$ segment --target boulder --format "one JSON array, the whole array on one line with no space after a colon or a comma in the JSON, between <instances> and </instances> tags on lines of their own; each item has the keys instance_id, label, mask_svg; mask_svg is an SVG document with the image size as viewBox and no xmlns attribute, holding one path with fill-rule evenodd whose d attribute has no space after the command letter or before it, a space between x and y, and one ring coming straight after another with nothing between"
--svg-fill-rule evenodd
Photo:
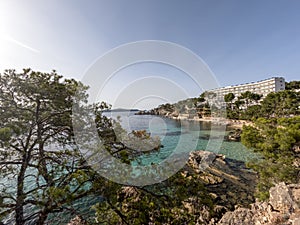
<instances>
[{"instance_id":1,"label":"boulder","mask_svg":"<svg viewBox=\"0 0 300 225\"><path fill-rule=\"evenodd\" d=\"M233 212L229 212L225 213L221 220L219 221L218 225L256 225L253 219L253 213L250 209L244 208L239 208Z\"/></svg>"},{"instance_id":2,"label":"boulder","mask_svg":"<svg viewBox=\"0 0 300 225\"><path fill-rule=\"evenodd\" d=\"M213 162L216 158L216 154L212 152L204 151L194 151L190 153L189 162L188 162L191 166L197 170L204 170L213 163Z\"/></svg>"},{"instance_id":3,"label":"boulder","mask_svg":"<svg viewBox=\"0 0 300 225\"><path fill-rule=\"evenodd\" d=\"M293 198L293 194L291 190L284 182L280 183L274 187L271 188L269 192L270 193L270 197L269 202L273 207L274 209L284 213L286 213L292 212L296 209L298 209L297 203L295 202Z\"/></svg>"}]
</instances>

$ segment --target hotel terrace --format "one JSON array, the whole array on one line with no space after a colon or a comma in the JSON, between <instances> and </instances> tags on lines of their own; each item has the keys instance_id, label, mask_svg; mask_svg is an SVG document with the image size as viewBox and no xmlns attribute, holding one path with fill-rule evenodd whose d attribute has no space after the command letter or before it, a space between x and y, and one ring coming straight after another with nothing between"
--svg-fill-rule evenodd
<instances>
[{"instance_id":1,"label":"hotel terrace","mask_svg":"<svg viewBox=\"0 0 300 225\"><path fill-rule=\"evenodd\" d=\"M219 95L223 96L229 93L233 93L236 97L240 95L242 93L248 91L258 94L263 95L262 99L263 98L267 95L272 92L276 92L280 91L285 90L285 79L282 77L273 77L271 78L255 82L229 86L211 90L213 92Z\"/></svg>"}]
</instances>

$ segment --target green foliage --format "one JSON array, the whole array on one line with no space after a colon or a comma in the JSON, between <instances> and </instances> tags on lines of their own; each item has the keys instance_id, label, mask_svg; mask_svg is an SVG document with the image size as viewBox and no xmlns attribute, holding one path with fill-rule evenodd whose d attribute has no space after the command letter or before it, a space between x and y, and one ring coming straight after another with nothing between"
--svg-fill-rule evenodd
<instances>
[{"instance_id":1,"label":"green foliage","mask_svg":"<svg viewBox=\"0 0 300 225\"><path fill-rule=\"evenodd\" d=\"M260 144L263 142L264 138L260 135L260 131L256 128L251 126L245 126L244 124L242 131L241 138L242 142L246 147L251 148L257 148L259 144Z\"/></svg>"},{"instance_id":2,"label":"green foliage","mask_svg":"<svg viewBox=\"0 0 300 225\"><path fill-rule=\"evenodd\" d=\"M276 92L269 93L261 102L260 100L262 96L248 91L241 94L236 101L230 103L230 98L229 94L224 96L226 97L225 101L229 102L227 109L227 117L230 119L240 119L253 121L260 117L266 118L283 117L297 115L299 115L300 111L300 93L294 91L288 90Z\"/></svg>"},{"instance_id":3,"label":"green foliage","mask_svg":"<svg viewBox=\"0 0 300 225\"><path fill-rule=\"evenodd\" d=\"M27 69L17 74L15 70L6 70L0 77L0 144L1 150L0 179L10 178L10 182L0 185L0 198L4 200L0 202L0 217L14 211L16 225L27 224L29 219L40 225L45 223L49 214L72 207L72 202L86 195L91 190L87 187L93 179L94 173L85 163L81 157L73 139L72 118L72 105L87 102L86 86L72 79L65 79L54 71L50 73L42 73ZM34 208L34 211L25 211L26 208ZM76 92L78 96L77 101L73 98ZM84 123L84 118L77 119ZM13 184L14 188L9 188Z\"/></svg>"},{"instance_id":4,"label":"green foliage","mask_svg":"<svg viewBox=\"0 0 300 225\"><path fill-rule=\"evenodd\" d=\"M2 145L1 147L5 147L3 145L9 141L12 135L12 132L11 128L7 127L2 127L4 128L0 128L0 138Z\"/></svg>"},{"instance_id":5,"label":"green foliage","mask_svg":"<svg viewBox=\"0 0 300 225\"><path fill-rule=\"evenodd\" d=\"M286 90L287 91L282 91L274 93L270 93L262 102L261 105L261 112L263 116L267 118L274 117L280 117L294 115L299 115L300 105L300 93L292 91Z\"/></svg>"},{"instance_id":6,"label":"green foliage","mask_svg":"<svg viewBox=\"0 0 300 225\"><path fill-rule=\"evenodd\" d=\"M157 107L160 108L161 108L169 112L172 112L174 109L174 105L173 105L169 103L165 103L167 104L163 104Z\"/></svg>"},{"instance_id":7,"label":"green foliage","mask_svg":"<svg viewBox=\"0 0 300 225\"><path fill-rule=\"evenodd\" d=\"M289 82L286 82L285 85L285 89L288 90L295 90L300 89L300 81L293 81Z\"/></svg>"},{"instance_id":8,"label":"green foliage","mask_svg":"<svg viewBox=\"0 0 300 225\"><path fill-rule=\"evenodd\" d=\"M252 106L248 106L248 108L243 112L241 114L240 118L246 120L253 121L258 118L262 116L261 111L260 113L261 109L261 106L259 105L250 105Z\"/></svg>"},{"instance_id":9,"label":"green foliage","mask_svg":"<svg viewBox=\"0 0 300 225\"><path fill-rule=\"evenodd\" d=\"M268 189L278 182L296 183L299 179L298 174L300 170L299 166L295 163L300 154L295 150L295 146L298 146L300 142L300 116L296 116L291 118L274 118L270 119L260 118L256 120L254 126L244 126L242 135L241 136L242 143L246 146L254 149L262 154L263 159L259 161L249 163L248 166L252 168L259 173L258 191L257 195L262 201L268 197Z\"/></svg>"},{"instance_id":10,"label":"green foliage","mask_svg":"<svg viewBox=\"0 0 300 225\"><path fill-rule=\"evenodd\" d=\"M232 102L232 101L235 97L236 96L232 93L229 93L224 96L224 101L228 103L228 102Z\"/></svg>"},{"instance_id":11,"label":"green foliage","mask_svg":"<svg viewBox=\"0 0 300 225\"><path fill-rule=\"evenodd\" d=\"M235 119L236 120L240 119L239 112L237 110L233 110L229 108L227 108L227 113L226 111L227 115L227 118L231 119Z\"/></svg>"},{"instance_id":12,"label":"green foliage","mask_svg":"<svg viewBox=\"0 0 300 225\"><path fill-rule=\"evenodd\" d=\"M206 207L211 211L213 207L213 201L206 191L205 187L194 175L186 176L181 173L177 173L176 175L161 183L145 187L123 187L119 185L111 183L110 189L105 192L105 200L95 206L96 212L96 218L97 224L147 224L151 223L160 224L197 224L197 220L200 216L202 207Z\"/></svg>"},{"instance_id":13,"label":"green foliage","mask_svg":"<svg viewBox=\"0 0 300 225\"><path fill-rule=\"evenodd\" d=\"M199 96L199 99L198 97L196 101L198 102L202 102L201 103L206 101L205 98L205 94L203 93Z\"/></svg>"}]
</instances>

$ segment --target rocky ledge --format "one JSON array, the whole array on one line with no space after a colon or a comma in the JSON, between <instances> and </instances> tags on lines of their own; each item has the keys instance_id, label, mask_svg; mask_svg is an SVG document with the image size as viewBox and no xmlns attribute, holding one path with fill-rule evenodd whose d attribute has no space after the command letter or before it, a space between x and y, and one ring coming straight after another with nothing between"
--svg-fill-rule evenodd
<instances>
[{"instance_id":1,"label":"rocky ledge","mask_svg":"<svg viewBox=\"0 0 300 225\"><path fill-rule=\"evenodd\" d=\"M187 165L183 171L188 174L191 170L198 175L198 179L203 182L213 197L215 195L215 203L220 206L225 207L226 211L235 209L236 205L247 206L255 201L253 193L254 194L257 178L257 174L251 170L247 169L244 162L231 159L228 159L223 155L205 151L192 151L190 155Z\"/></svg>"},{"instance_id":2,"label":"rocky ledge","mask_svg":"<svg viewBox=\"0 0 300 225\"><path fill-rule=\"evenodd\" d=\"M252 203L250 208L244 208L242 207L238 208L232 212L227 212L222 218L217 225L241 225L239 224L248 225L300 225L300 184L291 184L279 183L274 187L269 190L270 197L268 202L255 202L253 205Z\"/></svg>"}]
</instances>

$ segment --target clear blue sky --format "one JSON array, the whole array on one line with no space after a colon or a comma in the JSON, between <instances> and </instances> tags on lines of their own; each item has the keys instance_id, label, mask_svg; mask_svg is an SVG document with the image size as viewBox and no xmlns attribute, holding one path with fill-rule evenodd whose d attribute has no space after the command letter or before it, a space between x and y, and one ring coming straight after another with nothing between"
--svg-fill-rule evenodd
<instances>
[{"instance_id":1,"label":"clear blue sky","mask_svg":"<svg viewBox=\"0 0 300 225\"><path fill-rule=\"evenodd\" d=\"M28 0L24 1L8 0L0 0L0 70L14 68L18 70L30 67L35 70L48 71L55 69L60 73L66 76L81 79L88 67L100 56L111 49L125 43L142 40L161 40L173 42L189 48L203 59L212 70L221 86L236 84L260 80L274 76L284 76L287 81L294 80L299 80L300 70L300 1L294 0L234 0L191 0L187 1L171 0L71 0ZM165 68L143 71L149 75L159 75L158 73L173 73L174 69L167 72ZM191 87L188 91L188 95L193 96L198 94L196 88ZM184 86L189 86L189 81L182 79L178 76L178 81ZM121 84L116 81L116 87Z\"/></svg>"}]
</instances>

